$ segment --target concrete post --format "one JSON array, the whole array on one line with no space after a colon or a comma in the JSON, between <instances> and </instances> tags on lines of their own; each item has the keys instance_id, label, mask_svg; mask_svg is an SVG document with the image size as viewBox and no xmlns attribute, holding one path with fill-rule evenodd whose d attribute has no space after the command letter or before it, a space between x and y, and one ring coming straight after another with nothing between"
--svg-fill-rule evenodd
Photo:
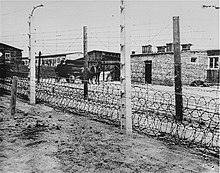
<instances>
[{"instance_id":1,"label":"concrete post","mask_svg":"<svg viewBox=\"0 0 220 173\"><path fill-rule=\"evenodd\" d=\"M125 128L126 130L126 134L131 136L132 132L132 119L131 100L131 79L130 50L130 43L129 26L130 28L128 12L127 7L128 3L124 1L126 0L121 0L120 3L121 20L120 31L120 37L121 65L121 79L120 77L121 83L121 129Z\"/></svg>"},{"instance_id":2,"label":"concrete post","mask_svg":"<svg viewBox=\"0 0 220 173\"><path fill-rule=\"evenodd\" d=\"M35 45L34 28L34 19L33 14L30 14L29 19L29 58L30 62L29 66L30 70L29 74L30 74L30 104L34 104L36 103L35 94L35 88L36 90L35 81L36 78L35 73Z\"/></svg>"}]
</instances>

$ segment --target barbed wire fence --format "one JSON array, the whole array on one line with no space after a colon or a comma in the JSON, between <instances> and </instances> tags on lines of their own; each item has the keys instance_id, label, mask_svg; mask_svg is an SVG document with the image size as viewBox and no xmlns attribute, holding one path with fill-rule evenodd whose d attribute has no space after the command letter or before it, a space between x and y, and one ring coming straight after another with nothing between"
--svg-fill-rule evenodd
<instances>
[{"instance_id":1,"label":"barbed wire fence","mask_svg":"<svg viewBox=\"0 0 220 173\"><path fill-rule=\"evenodd\" d=\"M213 94L202 95L201 92L196 93L184 91L182 95L183 101L183 121L178 123L175 119L175 92L172 88L174 81L174 74L173 70L174 66L173 58L173 54L164 52L158 53L153 50L152 54L147 55L140 51L142 45L149 44L165 44L164 39L169 40L166 42L172 42L172 26L168 24L162 28L156 25L147 30L151 30L152 35L144 34L140 34L142 30L146 29L144 24L135 24L132 28L131 36L132 50L135 50L135 54L131 55L132 87L131 97L132 103L132 123L134 130L166 140L196 148L206 153L212 154L219 157L219 100L218 95L212 93L216 91L207 90ZM121 86L119 82L105 81L99 84L88 84L88 98L85 100L83 96L83 83L77 83L57 82L55 72L53 67L45 67L45 71L41 75L40 83L36 84L36 98L38 102L46 103L56 108L86 116L92 119L113 124L120 127L120 112ZM44 48L46 53L57 52L69 52L82 49L82 29L76 29L78 30L58 31L47 33L36 33L37 44L39 50ZM88 28L88 41L89 51L99 46L101 50L112 51L119 49L119 26L108 26L106 27ZM207 67L203 60L197 63L191 62L191 56L190 52L184 52L181 56L188 61L182 61L182 80L187 84L197 79L204 80ZM12 76L18 76L18 96L28 99L29 95L29 81L27 71L19 69L21 71L7 72L5 79L1 79L0 88L6 92L10 93ZM152 75L151 84L145 81L146 76L145 72L147 64L152 66ZM204 51L198 51L198 57L194 51L192 56L197 58L205 55ZM188 34L203 33L199 31L184 31L184 25L182 33ZM157 84L167 85L162 89Z\"/></svg>"}]
</instances>

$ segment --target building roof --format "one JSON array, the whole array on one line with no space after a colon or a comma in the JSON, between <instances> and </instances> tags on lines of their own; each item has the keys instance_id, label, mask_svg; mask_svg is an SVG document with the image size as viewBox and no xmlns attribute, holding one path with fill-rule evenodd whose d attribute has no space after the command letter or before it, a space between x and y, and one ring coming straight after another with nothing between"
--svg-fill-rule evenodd
<instances>
[{"instance_id":1,"label":"building roof","mask_svg":"<svg viewBox=\"0 0 220 173\"><path fill-rule=\"evenodd\" d=\"M22 51L24 51L22 49L18 48L15 47L4 43L0 43L0 45L8 47Z\"/></svg>"},{"instance_id":2,"label":"building roof","mask_svg":"<svg viewBox=\"0 0 220 173\"><path fill-rule=\"evenodd\" d=\"M188 43L183 43L180 45L187 45L192 46L194 44Z\"/></svg>"},{"instance_id":3,"label":"building roof","mask_svg":"<svg viewBox=\"0 0 220 173\"><path fill-rule=\"evenodd\" d=\"M80 52L74 52L70 53L65 53L55 54L47 55L43 55L40 57L45 58L56 57L69 55L74 54L83 54ZM28 59L28 57L22 57L22 59ZM36 56L36 58L39 58L39 56Z\"/></svg>"},{"instance_id":4,"label":"building roof","mask_svg":"<svg viewBox=\"0 0 220 173\"><path fill-rule=\"evenodd\" d=\"M148 45L144 45L141 47L151 47L153 46L149 44Z\"/></svg>"},{"instance_id":5,"label":"building roof","mask_svg":"<svg viewBox=\"0 0 220 173\"><path fill-rule=\"evenodd\" d=\"M175 54L172 52L152 52L148 53L143 53L131 54L130 57L139 57L147 55L151 56L165 54Z\"/></svg>"},{"instance_id":6,"label":"building roof","mask_svg":"<svg viewBox=\"0 0 220 173\"><path fill-rule=\"evenodd\" d=\"M208 57L209 56L213 56L220 55L220 49L215 49L213 50L207 50Z\"/></svg>"},{"instance_id":7,"label":"building roof","mask_svg":"<svg viewBox=\"0 0 220 173\"><path fill-rule=\"evenodd\" d=\"M131 54L131 57L138 57L148 55L150 56L164 54L174 54L173 50L172 52L158 52L144 53ZM201 53L199 52L204 53L205 53L209 51L212 52L215 50L189 50L186 52L195 53ZM219 49L218 51L220 51ZM216 50L215 51L216 53Z\"/></svg>"},{"instance_id":8,"label":"building roof","mask_svg":"<svg viewBox=\"0 0 220 173\"><path fill-rule=\"evenodd\" d=\"M112 52L99 50L93 50L88 52L89 53L95 52L106 53L119 54L121 53L116 52Z\"/></svg>"}]
</instances>

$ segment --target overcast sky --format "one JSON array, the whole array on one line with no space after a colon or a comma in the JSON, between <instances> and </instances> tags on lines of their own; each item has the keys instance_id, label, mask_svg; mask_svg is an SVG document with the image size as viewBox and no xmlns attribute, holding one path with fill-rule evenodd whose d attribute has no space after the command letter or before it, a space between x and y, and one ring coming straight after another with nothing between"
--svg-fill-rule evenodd
<instances>
[{"instance_id":1,"label":"overcast sky","mask_svg":"<svg viewBox=\"0 0 220 173\"><path fill-rule=\"evenodd\" d=\"M0 41L17 47L23 49L23 55L28 56L28 17L33 7L40 4L44 4L44 7L36 9L34 13L36 33L36 51L41 50L43 54L65 53L69 52L82 51L82 26L88 26L88 46L89 50L97 49L100 50L119 51L120 29L119 31L120 19L120 0L115 0L109 1L105 0L99 1L76 1L72 0L66 1L51 1L1 1L1 20ZM192 49L219 49L219 10L212 8L202 8L202 4L219 6L218 0L206 1L201 0L191 1L181 0L166 1L168 0L152 1L147 0L137 1L129 1L129 14L131 21L131 51L134 50L139 54L141 51L141 46L145 44L152 44L153 46L164 45L169 42L172 42L172 16L180 16L181 43L193 43Z\"/></svg>"}]
</instances>

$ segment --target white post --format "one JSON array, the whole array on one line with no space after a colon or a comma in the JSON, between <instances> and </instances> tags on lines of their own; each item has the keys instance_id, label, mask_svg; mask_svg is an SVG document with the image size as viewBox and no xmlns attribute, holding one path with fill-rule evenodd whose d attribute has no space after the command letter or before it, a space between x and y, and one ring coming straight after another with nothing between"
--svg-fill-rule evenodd
<instances>
[{"instance_id":1,"label":"white post","mask_svg":"<svg viewBox=\"0 0 220 173\"><path fill-rule=\"evenodd\" d=\"M34 104L36 103L35 94L35 44L34 31L33 33L34 29L33 25L34 21L33 14L30 14L29 19L29 55L30 65L29 63L30 71L30 99L29 97L30 101L30 104Z\"/></svg>"},{"instance_id":2,"label":"white post","mask_svg":"<svg viewBox=\"0 0 220 173\"><path fill-rule=\"evenodd\" d=\"M34 7L29 16L29 55L30 65L29 63L30 71L30 99L30 104L34 104L36 103L35 92L35 88L36 88L35 84L36 80L35 71L35 39L34 34L35 36L34 29L34 19L33 14L35 9L39 7L43 7L43 5L42 4L35 7Z\"/></svg>"},{"instance_id":3,"label":"white post","mask_svg":"<svg viewBox=\"0 0 220 173\"><path fill-rule=\"evenodd\" d=\"M128 4L124 2L126 1L124 0L120 0L121 19L121 23L120 28L121 28L120 33L120 41L121 61L121 129L126 129L126 134L131 136L132 132L132 119L131 100L131 81L130 52L130 40L129 29L130 25L129 20L127 6L128 8Z\"/></svg>"}]
</instances>

